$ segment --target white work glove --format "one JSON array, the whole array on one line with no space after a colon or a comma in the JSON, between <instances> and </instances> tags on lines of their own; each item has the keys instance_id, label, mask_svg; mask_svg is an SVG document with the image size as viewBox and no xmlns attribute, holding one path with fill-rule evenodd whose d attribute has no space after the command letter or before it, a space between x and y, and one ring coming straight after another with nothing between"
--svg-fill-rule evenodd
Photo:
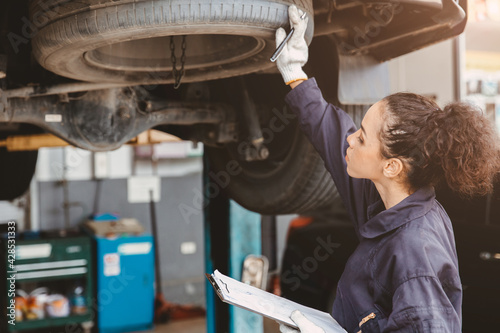
<instances>
[{"instance_id":1,"label":"white work glove","mask_svg":"<svg viewBox=\"0 0 500 333\"><path fill-rule=\"evenodd\" d=\"M325 331L306 318L300 311L296 310L289 316L298 327L299 327L300 331L297 330L283 324L280 324L280 329L281 333L325 333Z\"/></svg>"},{"instance_id":2,"label":"white work glove","mask_svg":"<svg viewBox=\"0 0 500 333\"><path fill-rule=\"evenodd\" d=\"M302 68L307 62L308 58L308 47L304 37L307 27L308 17L301 19L300 16L304 13L294 5L289 6L289 16L291 28L294 28L294 33L288 41L281 54L276 61L278 69L287 85L295 81L302 79L307 79L308 77ZM287 35L284 29L280 27L276 32L276 47L278 47Z\"/></svg>"}]
</instances>

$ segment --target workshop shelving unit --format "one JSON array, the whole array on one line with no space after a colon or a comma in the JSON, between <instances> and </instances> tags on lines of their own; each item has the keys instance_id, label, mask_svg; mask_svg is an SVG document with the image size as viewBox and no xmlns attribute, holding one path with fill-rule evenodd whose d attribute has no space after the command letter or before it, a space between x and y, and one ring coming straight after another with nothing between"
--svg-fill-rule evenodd
<instances>
[{"instance_id":1,"label":"workshop shelving unit","mask_svg":"<svg viewBox=\"0 0 500 333\"><path fill-rule=\"evenodd\" d=\"M22 289L28 292L38 287L48 287L50 291L68 296L72 287L78 282L84 287L84 297L86 301L87 311L81 314L73 314L63 317L51 318L46 315L44 319L36 319L16 321L15 326L7 323L0 325L1 332L13 332L31 330L36 330L44 328L70 326L79 325L86 323L87 328L92 326L94 318L92 297L94 294L91 239L88 237L78 236L73 237L27 240L16 239L16 258L15 262L16 278L16 289ZM6 273L12 270L7 260L7 244L6 239L1 239L1 256L2 260L0 276L3 278L2 297L3 302L2 306L3 318L6 318L7 305L12 297L8 297L9 285Z\"/></svg>"}]
</instances>

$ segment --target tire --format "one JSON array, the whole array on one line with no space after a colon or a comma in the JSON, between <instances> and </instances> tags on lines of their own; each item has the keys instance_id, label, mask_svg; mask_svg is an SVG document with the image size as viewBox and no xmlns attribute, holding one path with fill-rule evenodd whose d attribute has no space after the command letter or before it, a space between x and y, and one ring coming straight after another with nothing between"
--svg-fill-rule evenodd
<instances>
[{"instance_id":1,"label":"tire","mask_svg":"<svg viewBox=\"0 0 500 333\"><path fill-rule=\"evenodd\" d=\"M173 0L83 0L79 1L57 0L39 0L32 3L30 10L32 20L38 29L32 43L34 56L43 67L59 75L78 80L101 82L131 83L173 83L171 53L169 46L170 36L174 36L177 58L177 69L180 69L181 35L187 35L185 75L181 82L195 82L230 77L267 69L276 66L268 60L275 49L275 30L279 27L288 25L287 7L292 4L308 13L309 21L306 38L310 42L313 36L313 15L312 0L234 0L230 1L198 0L187 1Z\"/></svg>"},{"instance_id":2,"label":"tire","mask_svg":"<svg viewBox=\"0 0 500 333\"><path fill-rule=\"evenodd\" d=\"M211 162L210 166L215 174L226 171L232 160L237 162L241 172L231 177L227 186L223 186L228 196L247 209L263 214L271 215L296 213L301 214L310 213L316 210L340 204L340 197L330 175L326 169L320 156L300 130L296 122L292 122L286 130L276 134L276 139L271 143L277 146L274 150L270 147L270 156L267 161L255 162L243 162L237 157L238 145L228 145L223 148L205 148ZM310 48L310 60L306 71L316 78L320 88L324 91L324 96L329 102L339 105L336 94L338 83L336 79L338 75L337 52L334 44L329 38L321 36L315 38ZM250 94L276 106L281 105L289 88L279 91L283 84L280 76L275 81L268 77L258 79L253 82L247 78L247 86L254 89ZM369 106L360 105L341 106L353 119L358 127ZM237 92L229 90L236 84L230 84L220 89L226 91L228 96L237 96ZM262 128L270 127L268 121L260 124ZM263 115L272 114L270 110L259 113ZM239 109L239 105L234 105L235 109Z\"/></svg>"},{"instance_id":3,"label":"tire","mask_svg":"<svg viewBox=\"0 0 500 333\"><path fill-rule=\"evenodd\" d=\"M339 197L332 179L321 158L309 141L302 133L292 112L284 107L284 95L290 90L284 84L280 75L251 75L243 78L249 94L256 105L265 145L269 151L269 156L266 160L246 162L241 156L244 138L240 137L238 143L228 144L220 148L205 146L211 169L208 192L216 193L215 185L225 191L228 196L247 209L263 214L272 215L310 212L325 206L334 205ZM236 110L241 109L241 87L235 79L223 80L224 84L218 86L219 94L224 93L232 98L229 102ZM244 127L244 121L240 119L238 123ZM222 95L212 95L217 99Z\"/></svg>"},{"instance_id":4,"label":"tire","mask_svg":"<svg viewBox=\"0 0 500 333\"><path fill-rule=\"evenodd\" d=\"M270 215L301 213L309 212L328 205L334 205L338 195L336 188L330 175L326 170L320 157L304 135L300 131L297 124L295 125L293 141L285 156L278 160L271 156L265 161L248 162L238 161L238 174L231 177L228 186L224 188L228 196L247 209L261 214ZM208 153L211 168L215 170L213 175L227 168L231 161L237 161L233 147L221 148L206 147L205 151ZM216 182L215 176L210 181Z\"/></svg>"},{"instance_id":5,"label":"tire","mask_svg":"<svg viewBox=\"0 0 500 333\"><path fill-rule=\"evenodd\" d=\"M28 189L35 171L38 151L17 152L9 152L4 148L0 148L0 200L12 200L24 194Z\"/></svg>"}]
</instances>

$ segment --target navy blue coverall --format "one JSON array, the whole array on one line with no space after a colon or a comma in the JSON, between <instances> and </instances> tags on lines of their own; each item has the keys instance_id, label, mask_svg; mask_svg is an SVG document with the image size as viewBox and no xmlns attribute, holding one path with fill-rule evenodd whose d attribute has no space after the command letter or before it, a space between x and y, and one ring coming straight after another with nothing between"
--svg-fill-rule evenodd
<instances>
[{"instance_id":1,"label":"navy blue coverall","mask_svg":"<svg viewBox=\"0 0 500 333\"><path fill-rule=\"evenodd\" d=\"M349 332L461 332L461 320L462 289L459 276L457 255L451 222L443 207L436 201L433 187L421 188L390 209L386 209L374 185L370 180L350 178L346 170L345 154L348 147L347 136L356 131L355 125L347 113L325 101L314 78L302 83L286 95L286 101L293 112L297 114L301 128L323 158L326 167L332 176L342 199L354 224L360 243L349 259L338 285L332 316Z\"/></svg>"}]
</instances>

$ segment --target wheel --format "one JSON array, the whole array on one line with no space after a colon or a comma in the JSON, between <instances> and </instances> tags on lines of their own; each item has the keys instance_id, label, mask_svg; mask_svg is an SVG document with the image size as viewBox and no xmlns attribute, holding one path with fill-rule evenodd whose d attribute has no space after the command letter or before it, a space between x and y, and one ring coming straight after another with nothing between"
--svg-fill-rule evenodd
<instances>
[{"instance_id":1,"label":"wheel","mask_svg":"<svg viewBox=\"0 0 500 333\"><path fill-rule=\"evenodd\" d=\"M244 78L249 93L256 105L265 145L270 154L266 160L245 161L241 154L245 144L244 137L239 138L239 142L226 145L220 148L205 146L205 151L208 155L211 169L208 191L215 194L218 189L224 190L230 197L247 209L263 214L283 214L307 212L315 210L326 205L333 205L339 197L336 188L321 158L300 129L295 115L285 107L284 96L289 90L284 84L280 75L252 75ZM241 108L241 89L236 79L230 79L218 89L234 99L230 101L236 109ZM244 126L244 121L240 119L239 124Z\"/></svg>"},{"instance_id":2,"label":"wheel","mask_svg":"<svg viewBox=\"0 0 500 333\"><path fill-rule=\"evenodd\" d=\"M227 185L224 189L230 197L247 209L263 214L272 215L298 213L311 211L326 205L333 205L338 195L330 175L326 170L320 157L313 147L300 131L296 122L286 132L291 134L289 143L281 146L280 151L275 151L270 147L270 155L266 161L245 162L240 160L235 155L237 148L233 145L223 148L206 147L206 151L210 157L211 167L215 170L214 177L210 181L215 185L217 181L217 175L233 163L237 163L235 174L230 177Z\"/></svg>"},{"instance_id":3,"label":"wheel","mask_svg":"<svg viewBox=\"0 0 500 333\"><path fill-rule=\"evenodd\" d=\"M266 145L269 149L270 155L268 159L263 161L245 162L237 155L242 142L221 148L207 148L214 174L211 180L212 185L222 187L230 197L248 209L263 214L309 213L322 208L338 204L340 197L330 175L326 169L321 158L305 136L301 132L296 121L291 121L283 131L272 131L268 136L273 138ZM306 72L315 77L327 100L338 105L336 98L337 93L338 77L337 50L331 40L325 37L316 37L310 48L310 59ZM283 110L284 97L290 88L284 87L281 77L254 75L255 79L251 80L251 76L246 77L247 85L251 90L251 96L259 99L256 103L267 103L268 109L259 110L262 130L268 132L272 127L273 117L281 118L274 112ZM368 107L363 105L343 106L359 127L362 118ZM237 84L229 84L219 89L225 91L227 96L234 96L238 100ZM222 182L215 175L222 173L228 174L228 167L232 167L235 162L237 174L227 177L228 181ZM241 105L233 104L236 110L241 109Z\"/></svg>"},{"instance_id":4,"label":"wheel","mask_svg":"<svg viewBox=\"0 0 500 333\"><path fill-rule=\"evenodd\" d=\"M195 82L229 77L254 72L275 66L269 59L275 48L275 31L278 27L289 25L287 7L292 4L308 13L309 21L306 39L311 42L313 34L313 15L312 0L237 0L225 1L203 0L182 1L170 0L82 0L78 1L58 0L37 0L32 2L30 10L32 20L39 29L33 40L33 52L38 62L48 70L65 77L87 81L141 83L173 83L170 36L175 36L173 40L176 51L177 70L180 68L182 43L180 35L186 35L185 74L182 82Z\"/></svg>"},{"instance_id":5,"label":"wheel","mask_svg":"<svg viewBox=\"0 0 500 333\"><path fill-rule=\"evenodd\" d=\"M38 155L38 151L30 151L10 152L4 147L0 147L0 200L13 200L22 195L28 190L36 168L36 164ZM9 126L4 126L0 132L0 140L3 140L10 136L32 134L38 134L43 132L39 127L26 124L12 124Z\"/></svg>"},{"instance_id":6,"label":"wheel","mask_svg":"<svg viewBox=\"0 0 500 333\"><path fill-rule=\"evenodd\" d=\"M38 152L39 151L17 152L9 152L4 148L0 148L0 200L12 200L24 194L29 188L35 170Z\"/></svg>"}]
</instances>

